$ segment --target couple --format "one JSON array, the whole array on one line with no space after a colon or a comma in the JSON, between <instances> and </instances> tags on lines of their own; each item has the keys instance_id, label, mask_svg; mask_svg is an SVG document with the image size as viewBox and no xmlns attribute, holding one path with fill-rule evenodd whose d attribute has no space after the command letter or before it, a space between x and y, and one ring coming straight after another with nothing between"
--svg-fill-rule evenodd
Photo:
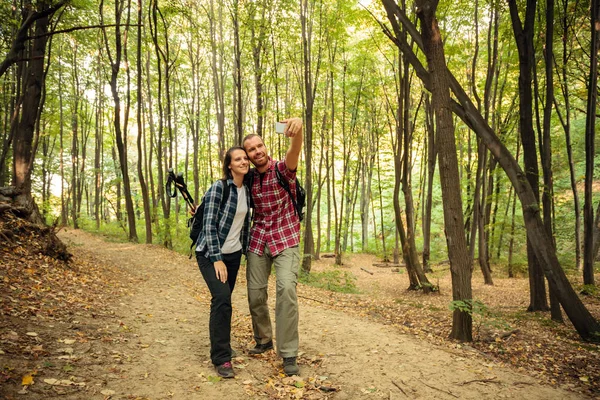
<instances>
[{"instance_id":1,"label":"couple","mask_svg":"<svg viewBox=\"0 0 600 400\"><path fill-rule=\"evenodd\" d=\"M240 264L242 254L246 254L248 298L256 346L249 350L249 354L260 354L273 348L272 331L267 300L268 279L274 263L276 273L276 324L277 352L283 359L283 370L288 376L300 373L297 363L298 345L298 307L296 289L299 264L299 246L300 222L289 195L278 182L276 167L290 183L290 188L295 195L295 179L302 143L302 120L298 118L286 119L285 135L290 138L290 146L283 161L277 162L270 158L261 137L253 133L245 137L241 147L235 146L227 151L223 164L223 179L215 182L205 194L204 227L198 238L196 249L198 265L212 296L209 326L211 347L211 359L219 376L226 378L234 378L230 340L232 308L231 298ZM250 195L254 206L254 223L250 230ZM223 199L224 185L230 186L228 199ZM249 170L249 160L256 167ZM254 175L245 180L248 171Z\"/></svg>"}]
</instances>

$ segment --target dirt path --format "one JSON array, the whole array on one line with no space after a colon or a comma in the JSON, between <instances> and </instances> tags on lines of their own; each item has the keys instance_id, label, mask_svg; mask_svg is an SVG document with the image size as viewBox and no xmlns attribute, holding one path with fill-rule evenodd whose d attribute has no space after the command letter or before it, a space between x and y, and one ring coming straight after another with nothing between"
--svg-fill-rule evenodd
<instances>
[{"instance_id":1,"label":"dirt path","mask_svg":"<svg viewBox=\"0 0 600 400\"><path fill-rule=\"evenodd\" d=\"M532 377L503 367L468 350L437 347L410 335L402 334L399 329L371 321L366 318L328 309L308 300L300 299L301 379L282 378L280 362L274 355L249 357L246 349L252 346L244 274L242 269L234 295L234 334L233 345L239 356L233 361L237 376L234 380L217 381L209 358L208 327L209 295L194 260L154 246L111 243L81 231L70 230L59 235L77 257L114 265L124 285L119 290L118 303L107 302L104 312L106 316L98 325L98 337L111 337L111 340L92 340L72 345L74 354L87 354L90 359L86 372L88 388L85 399L183 399L312 398L355 399L361 398L410 399L496 399L500 398L529 399L578 399L580 395L540 384ZM338 389L334 393L317 390L315 386Z\"/></svg>"}]
</instances>

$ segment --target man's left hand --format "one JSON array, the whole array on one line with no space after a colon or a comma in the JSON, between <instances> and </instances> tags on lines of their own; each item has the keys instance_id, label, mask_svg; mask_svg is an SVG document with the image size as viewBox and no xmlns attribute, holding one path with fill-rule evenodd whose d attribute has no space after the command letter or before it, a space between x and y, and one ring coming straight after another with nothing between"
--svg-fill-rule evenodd
<instances>
[{"instance_id":1,"label":"man's left hand","mask_svg":"<svg viewBox=\"0 0 600 400\"><path fill-rule=\"evenodd\" d=\"M284 132L286 136L291 138L297 136L297 135L302 133L303 123L302 124L302 119L297 117L293 117L295 118L288 118L283 121L281 121L286 123L286 128Z\"/></svg>"}]
</instances>

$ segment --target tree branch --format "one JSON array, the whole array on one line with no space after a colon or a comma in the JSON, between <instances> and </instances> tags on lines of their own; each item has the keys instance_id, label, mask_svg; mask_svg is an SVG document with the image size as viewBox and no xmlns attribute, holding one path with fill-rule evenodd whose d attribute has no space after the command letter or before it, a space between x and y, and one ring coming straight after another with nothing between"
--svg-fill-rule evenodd
<instances>
[{"instance_id":1,"label":"tree branch","mask_svg":"<svg viewBox=\"0 0 600 400\"><path fill-rule=\"evenodd\" d=\"M67 3L67 0L62 0L54 6L44 10L31 12L19 28L12 43L11 48L5 58L0 64L0 77L7 71L9 67L19 61L19 55L25 48L25 43L29 38L27 32L34 22L40 19L51 15Z\"/></svg>"},{"instance_id":2,"label":"tree branch","mask_svg":"<svg viewBox=\"0 0 600 400\"><path fill-rule=\"evenodd\" d=\"M28 36L25 40L35 39L47 36L51 36L57 34L67 33L80 30L92 29L96 29L100 28L101 29L109 27L116 27L116 24L110 24L108 25L96 25L75 27L46 33L46 34L34 36ZM145 26L142 24L128 24L126 25L124 24L119 26L137 27L140 26Z\"/></svg>"}]
</instances>

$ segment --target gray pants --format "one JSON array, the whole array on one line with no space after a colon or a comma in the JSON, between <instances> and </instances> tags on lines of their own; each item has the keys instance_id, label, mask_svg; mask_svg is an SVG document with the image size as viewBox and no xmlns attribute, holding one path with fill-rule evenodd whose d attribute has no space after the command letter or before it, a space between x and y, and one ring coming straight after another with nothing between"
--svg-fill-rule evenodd
<instances>
[{"instance_id":1,"label":"gray pants","mask_svg":"<svg viewBox=\"0 0 600 400\"><path fill-rule=\"evenodd\" d=\"M252 252L247 252L247 282L249 307L252 319L254 338L257 344L265 344L273 339L271 323L267 301L268 297L268 279L274 263L276 278L276 305L275 309L276 325L276 344L278 355L282 357L296 357L298 353L299 340L298 329L298 304L296 291L299 265L299 250L297 246L285 250L275 257L272 256L266 245L262 257Z\"/></svg>"}]
</instances>

